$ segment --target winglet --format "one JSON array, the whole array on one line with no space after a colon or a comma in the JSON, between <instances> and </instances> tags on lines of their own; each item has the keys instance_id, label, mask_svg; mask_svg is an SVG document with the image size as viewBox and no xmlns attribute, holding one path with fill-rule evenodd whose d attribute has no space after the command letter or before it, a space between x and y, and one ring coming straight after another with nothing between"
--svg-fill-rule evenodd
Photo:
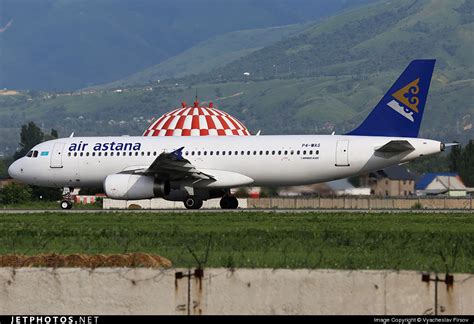
<instances>
[{"instance_id":1,"label":"winglet","mask_svg":"<svg viewBox=\"0 0 474 324\"><path fill-rule=\"evenodd\" d=\"M179 161L182 160L183 160L182 151L184 149L184 145L183 147L179 148L176 150L170 153L170 154L174 159Z\"/></svg>"}]
</instances>

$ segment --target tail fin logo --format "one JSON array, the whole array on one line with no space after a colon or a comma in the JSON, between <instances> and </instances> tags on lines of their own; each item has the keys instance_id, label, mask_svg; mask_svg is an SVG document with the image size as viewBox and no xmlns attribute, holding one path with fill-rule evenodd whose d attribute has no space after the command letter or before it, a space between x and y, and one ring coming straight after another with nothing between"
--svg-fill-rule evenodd
<instances>
[{"instance_id":1,"label":"tail fin logo","mask_svg":"<svg viewBox=\"0 0 474 324\"><path fill-rule=\"evenodd\" d=\"M418 107L419 101L417 94L419 93L420 89L418 85L419 81L419 78L411 82L391 95L396 99L389 102L387 105L398 113L412 122L414 122L413 112L419 113Z\"/></svg>"}]
</instances>

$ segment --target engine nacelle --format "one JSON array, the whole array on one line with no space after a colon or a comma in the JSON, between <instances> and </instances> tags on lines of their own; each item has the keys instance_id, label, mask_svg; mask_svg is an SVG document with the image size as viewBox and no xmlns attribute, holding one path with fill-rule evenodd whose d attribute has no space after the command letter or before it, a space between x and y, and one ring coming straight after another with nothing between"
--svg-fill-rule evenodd
<instances>
[{"instance_id":1,"label":"engine nacelle","mask_svg":"<svg viewBox=\"0 0 474 324\"><path fill-rule=\"evenodd\" d=\"M130 174L114 174L106 177L104 183L104 189L106 194L109 198L123 200L146 199L167 196L170 192L170 185L168 181L158 181L150 176Z\"/></svg>"}]
</instances>

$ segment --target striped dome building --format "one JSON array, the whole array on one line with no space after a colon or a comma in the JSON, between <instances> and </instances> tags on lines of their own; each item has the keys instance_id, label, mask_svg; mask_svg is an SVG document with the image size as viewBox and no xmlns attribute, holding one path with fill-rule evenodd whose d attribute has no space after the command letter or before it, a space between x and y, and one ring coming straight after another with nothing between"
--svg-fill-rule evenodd
<instances>
[{"instance_id":1,"label":"striped dome building","mask_svg":"<svg viewBox=\"0 0 474 324\"><path fill-rule=\"evenodd\" d=\"M238 120L234 117L224 112L213 107L211 102L208 107L199 106L199 102L197 100L192 107L183 102L182 107L169 112L163 115L159 118L151 123L142 136L249 136L251 135L247 128Z\"/></svg>"}]
</instances>

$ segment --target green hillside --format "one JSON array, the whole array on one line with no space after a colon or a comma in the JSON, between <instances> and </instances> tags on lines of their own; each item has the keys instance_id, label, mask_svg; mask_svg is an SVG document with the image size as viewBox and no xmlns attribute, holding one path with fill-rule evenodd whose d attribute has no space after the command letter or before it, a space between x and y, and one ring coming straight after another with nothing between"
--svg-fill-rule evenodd
<instances>
[{"instance_id":1,"label":"green hillside","mask_svg":"<svg viewBox=\"0 0 474 324\"><path fill-rule=\"evenodd\" d=\"M105 90L94 93L59 94L45 98L44 94L32 93L14 97L0 96L0 151L11 151L18 141L19 127L30 119L47 129L53 127L59 130L61 136L68 136L73 130L78 135L117 135L121 134L140 135L153 117L157 117L177 106L183 100L192 101L197 87L201 101L214 101L222 109L236 116L254 133L259 130L264 134L343 133L357 126L365 117L411 60L417 58L436 58L437 62L420 135L446 141L456 140L464 142L474 137L473 119L474 111L474 29L473 1L456 0L448 1L425 1L404 0L385 2L328 19L297 34L253 52L210 73L194 75L139 87L124 88L123 94ZM249 78L243 75L247 70L251 73Z\"/></svg>"},{"instance_id":2,"label":"green hillside","mask_svg":"<svg viewBox=\"0 0 474 324\"><path fill-rule=\"evenodd\" d=\"M171 1L141 0L137 1L97 0L0 0L0 88L59 90L77 89L113 81L155 65L207 39L233 31L300 23L326 17L350 7L374 0L291 0L256 1L252 0L177 0Z\"/></svg>"},{"instance_id":3,"label":"green hillside","mask_svg":"<svg viewBox=\"0 0 474 324\"><path fill-rule=\"evenodd\" d=\"M216 68L218 68L247 55L253 52L301 31L309 26L308 24L295 24L283 26L248 30L237 31L223 34L202 42L191 48L158 64L120 80L104 85L104 88L124 87L123 86L157 81L169 78L175 78L193 74L205 73Z\"/></svg>"},{"instance_id":4,"label":"green hillside","mask_svg":"<svg viewBox=\"0 0 474 324\"><path fill-rule=\"evenodd\" d=\"M287 78L329 75L327 76L342 75L370 74L390 70L399 70L405 67L407 62L417 58L437 58L437 70L444 71L449 81L471 78L474 67L474 2L470 0L439 1L435 0L401 0L399 1L384 1L355 10L346 14L332 17L298 34L264 48L201 77L205 80L214 80L218 78L228 80L239 79L243 71L251 72L254 78Z\"/></svg>"}]
</instances>

